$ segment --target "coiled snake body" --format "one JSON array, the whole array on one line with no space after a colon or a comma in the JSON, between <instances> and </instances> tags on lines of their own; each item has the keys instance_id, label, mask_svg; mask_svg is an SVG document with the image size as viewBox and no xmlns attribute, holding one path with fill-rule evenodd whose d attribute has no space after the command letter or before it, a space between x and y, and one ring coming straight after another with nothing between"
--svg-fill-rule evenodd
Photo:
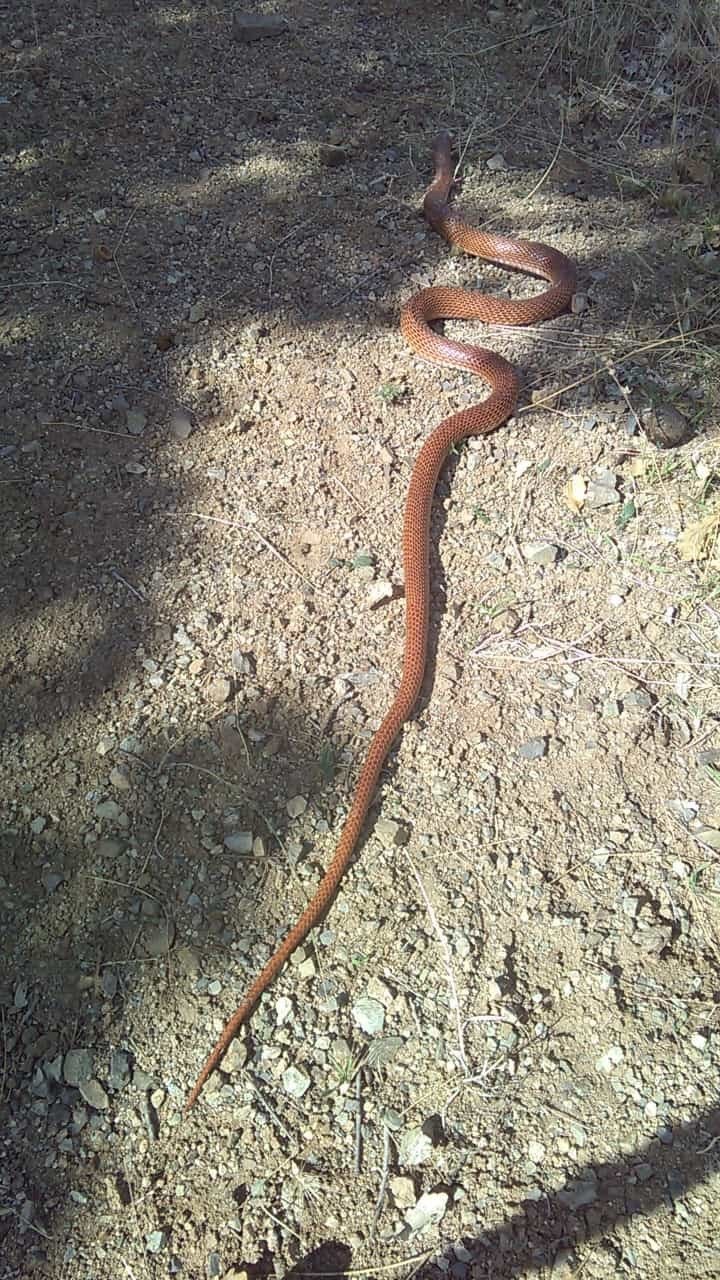
<instances>
[{"instance_id":1,"label":"coiled snake body","mask_svg":"<svg viewBox=\"0 0 720 1280\"><path fill-rule=\"evenodd\" d=\"M514 368L500 356L485 349L452 341L430 329L432 320L458 318L508 325L529 325L557 316L565 310L573 295L576 277L574 265L561 253L541 243L506 238L466 225L448 203L454 184L451 136L443 131L433 145L434 178L424 197L424 212L431 226L450 242L483 259L548 280L551 287L538 295L520 300L510 300L455 287L432 287L421 290L404 306L400 321L402 334L416 353L427 360L471 371L489 385L492 393L482 402L447 417L433 431L421 449L410 479L404 518L403 549L405 583L406 633L401 682L392 704L372 740L356 786L353 801L333 857L311 902L249 989L244 1000L226 1024L189 1095L185 1110L191 1109L208 1077L220 1062L231 1041L296 948L324 916L352 857L389 751L418 698L425 670L429 613L429 543L431 506L437 479L451 447L468 436L491 433L513 413L520 385Z\"/></svg>"}]
</instances>

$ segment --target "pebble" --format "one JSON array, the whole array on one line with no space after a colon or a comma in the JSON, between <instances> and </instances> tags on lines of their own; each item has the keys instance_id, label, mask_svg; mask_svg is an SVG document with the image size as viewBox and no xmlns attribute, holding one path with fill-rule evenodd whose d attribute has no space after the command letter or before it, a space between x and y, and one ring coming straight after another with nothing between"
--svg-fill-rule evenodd
<instances>
[{"instance_id":1,"label":"pebble","mask_svg":"<svg viewBox=\"0 0 720 1280\"><path fill-rule=\"evenodd\" d=\"M79 1085L80 1094L86 1102L96 1110L106 1110L109 1105L109 1099L107 1094L98 1080L93 1078L93 1079L82 1081Z\"/></svg>"},{"instance_id":2,"label":"pebble","mask_svg":"<svg viewBox=\"0 0 720 1280\"><path fill-rule=\"evenodd\" d=\"M282 1078L284 1088L289 1095L296 1098L301 1098L307 1091L311 1083L309 1076L304 1072L295 1067L291 1066L284 1071Z\"/></svg>"},{"instance_id":3,"label":"pebble","mask_svg":"<svg viewBox=\"0 0 720 1280\"><path fill-rule=\"evenodd\" d=\"M98 803L95 807L95 815L102 820L114 822L118 821L120 814L120 808L117 802L113 800L108 800Z\"/></svg>"},{"instance_id":4,"label":"pebble","mask_svg":"<svg viewBox=\"0 0 720 1280\"><path fill-rule=\"evenodd\" d=\"M566 1188L557 1193L557 1198L559 1202L571 1209L577 1209L592 1204L597 1198L598 1190L596 1182L588 1180L573 1182Z\"/></svg>"},{"instance_id":5,"label":"pebble","mask_svg":"<svg viewBox=\"0 0 720 1280\"><path fill-rule=\"evenodd\" d=\"M538 542L529 542L522 545L522 552L525 559L529 562L537 565L546 567L556 563L560 555L560 548L555 544L540 541Z\"/></svg>"},{"instance_id":6,"label":"pebble","mask_svg":"<svg viewBox=\"0 0 720 1280\"><path fill-rule=\"evenodd\" d=\"M511 562L507 556L498 551L492 551L486 558L486 564L495 570L500 573L506 573L509 571Z\"/></svg>"},{"instance_id":7,"label":"pebble","mask_svg":"<svg viewBox=\"0 0 720 1280\"><path fill-rule=\"evenodd\" d=\"M205 301L199 301L190 306L188 314L188 319L191 324L196 324L203 320L206 316L207 310Z\"/></svg>"},{"instance_id":8,"label":"pebble","mask_svg":"<svg viewBox=\"0 0 720 1280\"><path fill-rule=\"evenodd\" d=\"M224 847L234 854L243 855L252 853L254 837L251 831L229 833L224 839Z\"/></svg>"},{"instance_id":9,"label":"pebble","mask_svg":"<svg viewBox=\"0 0 720 1280\"><path fill-rule=\"evenodd\" d=\"M427 1192L420 1197L414 1206L406 1211L405 1220L413 1235L424 1230L431 1225L436 1226L441 1220L446 1212L448 1201L448 1194L444 1192Z\"/></svg>"},{"instance_id":10,"label":"pebble","mask_svg":"<svg viewBox=\"0 0 720 1280\"><path fill-rule=\"evenodd\" d=\"M180 441L185 441L190 435L192 431L192 421L190 416L186 410L180 409L176 409L171 416L170 425L170 432L173 437Z\"/></svg>"},{"instance_id":11,"label":"pebble","mask_svg":"<svg viewBox=\"0 0 720 1280\"><path fill-rule=\"evenodd\" d=\"M216 677L210 681L207 687L207 694L209 699L214 703L220 705L226 702L230 697L232 690L232 686L230 680L225 677Z\"/></svg>"},{"instance_id":12,"label":"pebble","mask_svg":"<svg viewBox=\"0 0 720 1280\"><path fill-rule=\"evenodd\" d=\"M671 404L665 403L654 406L653 410L643 416L642 425L648 439L659 448L666 449L680 446L685 443L693 436L694 432L692 425L684 415Z\"/></svg>"},{"instance_id":13,"label":"pebble","mask_svg":"<svg viewBox=\"0 0 720 1280\"><path fill-rule=\"evenodd\" d=\"M307 801L305 797L301 795L296 795L288 800L286 804L286 810L290 818L296 818L301 816L307 809Z\"/></svg>"},{"instance_id":14,"label":"pebble","mask_svg":"<svg viewBox=\"0 0 720 1280\"><path fill-rule=\"evenodd\" d=\"M421 1126L415 1126L403 1131L398 1146L399 1161L401 1165L412 1167L418 1166L430 1160L433 1150L433 1144L430 1136Z\"/></svg>"},{"instance_id":15,"label":"pebble","mask_svg":"<svg viewBox=\"0 0 720 1280\"><path fill-rule=\"evenodd\" d=\"M124 1050L115 1050L111 1053L110 1060L110 1068L108 1076L108 1083L110 1087L114 1092L118 1092L129 1084L130 1074L130 1055Z\"/></svg>"},{"instance_id":16,"label":"pebble","mask_svg":"<svg viewBox=\"0 0 720 1280\"><path fill-rule=\"evenodd\" d=\"M380 1001L370 997L361 997L352 1007L352 1015L357 1026L368 1035L375 1035L383 1031L386 1011Z\"/></svg>"},{"instance_id":17,"label":"pebble","mask_svg":"<svg viewBox=\"0 0 720 1280\"><path fill-rule=\"evenodd\" d=\"M610 505L617 504L622 501L622 496L617 487L618 481L618 475L608 470L602 470L588 482L585 499L585 506L591 510L597 510Z\"/></svg>"},{"instance_id":18,"label":"pebble","mask_svg":"<svg viewBox=\"0 0 720 1280\"><path fill-rule=\"evenodd\" d=\"M401 846L407 843L409 836L406 828L395 820L387 818L379 818L375 825L375 833L383 846L388 849Z\"/></svg>"},{"instance_id":19,"label":"pebble","mask_svg":"<svg viewBox=\"0 0 720 1280\"><path fill-rule=\"evenodd\" d=\"M613 1046L597 1060L595 1065L597 1070L604 1074L609 1074L624 1060L624 1050L619 1046Z\"/></svg>"},{"instance_id":20,"label":"pebble","mask_svg":"<svg viewBox=\"0 0 720 1280\"><path fill-rule=\"evenodd\" d=\"M148 954L155 957L160 957L166 954L172 946L175 935L175 926L171 920L167 919L159 923L147 925L143 933L143 946Z\"/></svg>"},{"instance_id":21,"label":"pebble","mask_svg":"<svg viewBox=\"0 0 720 1280\"><path fill-rule=\"evenodd\" d=\"M129 434L136 436L142 435L147 424L147 418L145 412L141 409L129 409L126 413L126 428Z\"/></svg>"},{"instance_id":22,"label":"pebble","mask_svg":"<svg viewBox=\"0 0 720 1280\"><path fill-rule=\"evenodd\" d=\"M30 826L30 830L32 834L38 835L42 833L46 826L46 820L43 816L38 816L31 821Z\"/></svg>"},{"instance_id":23,"label":"pebble","mask_svg":"<svg viewBox=\"0 0 720 1280\"><path fill-rule=\"evenodd\" d=\"M66 1053L63 1065L63 1076L66 1083L71 1086L78 1087L92 1078L93 1072L93 1055L89 1049L72 1049Z\"/></svg>"},{"instance_id":24,"label":"pebble","mask_svg":"<svg viewBox=\"0 0 720 1280\"><path fill-rule=\"evenodd\" d=\"M247 1041L236 1037L232 1041L223 1059L221 1066L222 1071L228 1074L233 1074L242 1070L247 1064L249 1053Z\"/></svg>"},{"instance_id":25,"label":"pebble","mask_svg":"<svg viewBox=\"0 0 720 1280\"><path fill-rule=\"evenodd\" d=\"M289 24L283 17L277 14L253 14L234 11L232 25L232 37L240 43L248 43L264 38L276 38L289 31Z\"/></svg>"},{"instance_id":26,"label":"pebble","mask_svg":"<svg viewBox=\"0 0 720 1280\"><path fill-rule=\"evenodd\" d=\"M528 1146L528 1157L531 1162L536 1165L542 1163L546 1155L546 1148L542 1143L535 1141L531 1141Z\"/></svg>"},{"instance_id":27,"label":"pebble","mask_svg":"<svg viewBox=\"0 0 720 1280\"><path fill-rule=\"evenodd\" d=\"M349 157L345 148L336 145L328 144L321 144L318 153L320 163L326 167L339 167L346 163Z\"/></svg>"},{"instance_id":28,"label":"pebble","mask_svg":"<svg viewBox=\"0 0 720 1280\"><path fill-rule=\"evenodd\" d=\"M114 969L106 966L102 971L101 980L102 991L106 998L112 999L116 996L118 989L118 980L117 975Z\"/></svg>"},{"instance_id":29,"label":"pebble","mask_svg":"<svg viewBox=\"0 0 720 1280\"><path fill-rule=\"evenodd\" d=\"M389 1188L396 1206L402 1209L408 1208L415 1204L416 1200L416 1193L414 1183L410 1177L398 1175L389 1179Z\"/></svg>"},{"instance_id":30,"label":"pebble","mask_svg":"<svg viewBox=\"0 0 720 1280\"><path fill-rule=\"evenodd\" d=\"M547 754L548 748L548 741L546 737L534 737L521 744L517 753L520 758L526 760L535 760L543 757Z\"/></svg>"},{"instance_id":31,"label":"pebble","mask_svg":"<svg viewBox=\"0 0 720 1280\"><path fill-rule=\"evenodd\" d=\"M61 873L51 872L45 872L42 876L42 882L48 894L51 894L63 883L64 877Z\"/></svg>"},{"instance_id":32,"label":"pebble","mask_svg":"<svg viewBox=\"0 0 720 1280\"><path fill-rule=\"evenodd\" d=\"M488 170L494 172L506 171L509 168L507 162L504 156L500 153L496 153L488 158L485 163Z\"/></svg>"},{"instance_id":33,"label":"pebble","mask_svg":"<svg viewBox=\"0 0 720 1280\"><path fill-rule=\"evenodd\" d=\"M381 579L372 583L368 589L367 596L368 604L370 608L374 608L384 600L389 600L393 598L393 589L392 584L387 580Z\"/></svg>"},{"instance_id":34,"label":"pebble","mask_svg":"<svg viewBox=\"0 0 720 1280\"><path fill-rule=\"evenodd\" d=\"M212 979L207 986L207 991L209 995L216 996L220 994L222 990L222 982L218 979Z\"/></svg>"},{"instance_id":35,"label":"pebble","mask_svg":"<svg viewBox=\"0 0 720 1280\"><path fill-rule=\"evenodd\" d=\"M126 766L119 765L113 768L110 773L109 778L110 784L117 790L124 792L130 791L131 784L129 772Z\"/></svg>"},{"instance_id":36,"label":"pebble","mask_svg":"<svg viewBox=\"0 0 720 1280\"><path fill-rule=\"evenodd\" d=\"M154 1254L161 1252L166 1246L168 1241L167 1232L160 1230L155 1230L147 1234L146 1239L146 1244L147 1252Z\"/></svg>"}]
</instances>

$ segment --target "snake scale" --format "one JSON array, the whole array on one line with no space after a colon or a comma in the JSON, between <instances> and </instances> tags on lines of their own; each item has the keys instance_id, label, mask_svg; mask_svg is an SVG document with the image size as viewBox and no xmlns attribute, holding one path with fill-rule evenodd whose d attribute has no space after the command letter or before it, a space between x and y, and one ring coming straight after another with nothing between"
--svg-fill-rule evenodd
<instances>
[{"instance_id":1,"label":"snake scale","mask_svg":"<svg viewBox=\"0 0 720 1280\"><path fill-rule=\"evenodd\" d=\"M230 1043L294 951L321 920L334 897L358 841L389 751L418 699L426 664L430 596L429 553L431 505L438 477L451 448L466 437L493 432L515 411L520 382L514 368L502 357L486 349L453 341L433 331L430 322L440 319L465 319L505 325L530 325L556 317L569 306L577 277L573 263L558 251L541 243L503 237L466 224L449 202L455 184L452 138L442 131L433 144L434 177L424 197L424 213L431 226L450 243L482 259L547 280L551 287L537 295L517 301L456 287L428 287L415 294L401 310L401 332L414 351L425 360L470 371L491 387L489 397L444 419L424 442L412 472L405 508L403 538L406 626L402 675L396 695L371 743L357 782L353 800L334 855L310 903L250 987L241 1005L227 1022L188 1096L186 1112L194 1105L208 1077L220 1063Z\"/></svg>"}]
</instances>

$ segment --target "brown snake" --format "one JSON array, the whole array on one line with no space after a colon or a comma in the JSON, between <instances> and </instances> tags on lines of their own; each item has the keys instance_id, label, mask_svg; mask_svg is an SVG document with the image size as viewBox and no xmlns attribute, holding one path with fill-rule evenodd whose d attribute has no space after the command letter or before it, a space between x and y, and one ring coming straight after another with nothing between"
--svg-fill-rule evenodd
<instances>
[{"instance_id":1,"label":"brown snake","mask_svg":"<svg viewBox=\"0 0 720 1280\"><path fill-rule=\"evenodd\" d=\"M433 145L434 178L424 197L424 212L431 226L450 242L483 259L548 280L552 286L541 294L517 301L455 287L438 286L421 290L404 306L400 321L402 334L417 354L430 361L471 371L489 385L492 393L482 402L447 417L433 431L421 449L410 479L404 518L403 549L405 583L406 633L402 676L396 696L372 740L356 786L353 801L333 857L311 902L249 989L244 1000L226 1024L189 1095L185 1111L191 1109L207 1079L220 1062L233 1038L296 948L324 916L348 866L365 822L387 754L418 698L425 671L430 598L429 567L430 514L436 482L451 447L468 436L493 432L514 412L520 385L514 368L500 356L485 349L449 340L430 329L430 322L439 319L469 319L506 325L529 325L558 316L567 308L575 289L575 266L561 253L541 243L506 238L466 225L448 202L455 183L451 136L443 131Z\"/></svg>"}]
</instances>

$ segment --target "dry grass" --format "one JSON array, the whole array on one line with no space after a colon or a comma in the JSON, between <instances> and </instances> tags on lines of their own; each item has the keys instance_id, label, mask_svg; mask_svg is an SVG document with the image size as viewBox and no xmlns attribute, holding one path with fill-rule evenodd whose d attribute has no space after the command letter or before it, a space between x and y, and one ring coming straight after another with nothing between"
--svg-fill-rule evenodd
<instances>
[{"instance_id":1,"label":"dry grass","mask_svg":"<svg viewBox=\"0 0 720 1280\"><path fill-rule=\"evenodd\" d=\"M720 9L714 0L664 0L652 5L635 0L564 0L559 9L567 24L565 47L571 63L578 74L602 74L607 78L620 76L640 62L654 74L657 94L664 92L663 77L671 79L677 109L692 107L699 114L715 106L720 85Z\"/></svg>"}]
</instances>

